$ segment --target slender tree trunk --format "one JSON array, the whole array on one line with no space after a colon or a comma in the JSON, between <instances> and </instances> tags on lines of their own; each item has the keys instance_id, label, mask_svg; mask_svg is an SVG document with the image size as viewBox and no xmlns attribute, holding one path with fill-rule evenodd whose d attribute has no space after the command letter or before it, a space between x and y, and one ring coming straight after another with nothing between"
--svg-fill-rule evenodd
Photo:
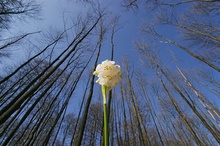
<instances>
[{"instance_id":1,"label":"slender tree trunk","mask_svg":"<svg viewBox=\"0 0 220 146\"><path fill-rule=\"evenodd\" d=\"M204 58L194 53L187 48L171 40L166 37L159 34L155 31L152 29L151 28L151 33L156 36L168 41L169 43L174 45L178 47L186 52L193 57L201 61L217 71L220 72L220 68L210 62Z\"/></svg>"},{"instance_id":2,"label":"slender tree trunk","mask_svg":"<svg viewBox=\"0 0 220 146\"><path fill-rule=\"evenodd\" d=\"M94 24L86 33L72 48L67 54L67 55L63 57L64 58L59 61L61 62L58 62L56 66L55 66L49 71L48 71L46 75L45 72L43 72L27 85L26 88L23 89L9 104L0 111L0 124L4 123L17 109L19 109L23 102L30 96L46 81L49 76L53 74L60 65L75 51L77 47L90 33L95 27L99 21L101 17L101 15ZM67 48L54 62L58 61L62 54L63 54L69 49ZM53 63L49 65L47 69L52 66ZM39 80L36 84L36 82L39 78ZM30 87L33 85L34 85L32 88ZM41 76L41 80L40 78ZM30 88L32 89L29 89Z\"/></svg>"},{"instance_id":3,"label":"slender tree trunk","mask_svg":"<svg viewBox=\"0 0 220 146\"><path fill-rule=\"evenodd\" d=\"M91 101L93 95L94 81L95 77L93 74L90 84L90 88L87 100L83 114L81 124L78 135L76 143L76 146L80 146L82 141L83 136L86 124L87 117ZM93 70L95 70L97 65L100 54L102 41L102 36L103 38L102 34L103 36L102 32L101 32L99 40L98 52L96 57L94 65ZM99 17L98 21L100 19ZM96 25L98 22L97 20L97 22Z\"/></svg>"}]
</instances>

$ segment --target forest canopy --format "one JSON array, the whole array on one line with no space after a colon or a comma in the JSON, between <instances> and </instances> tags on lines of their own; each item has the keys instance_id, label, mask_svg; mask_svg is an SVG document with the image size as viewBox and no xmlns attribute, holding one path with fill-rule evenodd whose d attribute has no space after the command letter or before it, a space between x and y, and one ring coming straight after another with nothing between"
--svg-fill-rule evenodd
<instances>
[{"instance_id":1,"label":"forest canopy","mask_svg":"<svg viewBox=\"0 0 220 146\"><path fill-rule=\"evenodd\" d=\"M107 59L117 62L121 69L121 79L117 86L110 90L107 97L109 140L109 145L129 146L146 146L177 145L181 146L192 145L208 145L217 146L220 142L220 2L216 0L180 0L176 1L170 0L123 0L115 2L99 0L94 1L88 0L65 0L61 2L28 0L2 0L0 4L0 126L0 145L56 145L89 146L103 145L104 141L103 134L103 110L101 90L100 86L94 82L98 79L93 74L98 64ZM49 25L44 23L47 19L53 22ZM47 13L51 13L53 17L49 19Z\"/></svg>"}]
</instances>

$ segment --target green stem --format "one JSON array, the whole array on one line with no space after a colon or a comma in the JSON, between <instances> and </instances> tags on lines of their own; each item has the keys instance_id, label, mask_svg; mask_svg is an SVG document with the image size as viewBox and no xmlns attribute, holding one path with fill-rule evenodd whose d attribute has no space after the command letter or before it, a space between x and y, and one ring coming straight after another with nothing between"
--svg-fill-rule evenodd
<instances>
[{"instance_id":1,"label":"green stem","mask_svg":"<svg viewBox=\"0 0 220 146\"><path fill-rule=\"evenodd\" d=\"M104 146L109 146L109 142L108 129L108 118L107 107L106 100L106 96L108 92L108 86L107 88L104 84L102 87L103 102L104 108Z\"/></svg>"},{"instance_id":2,"label":"green stem","mask_svg":"<svg viewBox=\"0 0 220 146\"><path fill-rule=\"evenodd\" d=\"M108 129L108 117L107 110L107 106L108 105L104 104L104 146L109 146L109 142Z\"/></svg>"}]
</instances>

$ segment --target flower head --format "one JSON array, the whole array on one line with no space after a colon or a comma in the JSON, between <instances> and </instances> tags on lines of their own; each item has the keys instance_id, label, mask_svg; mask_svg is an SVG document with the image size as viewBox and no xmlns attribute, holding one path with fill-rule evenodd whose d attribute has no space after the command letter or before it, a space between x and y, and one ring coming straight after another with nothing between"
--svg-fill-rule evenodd
<instances>
[{"instance_id":1,"label":"flower head","mask_svg":"<svg viewBox=\"0 0 220 146\"><path fill-rule=\"evenodd\" d=\"M93 74L99 77L97 81L95 81L101 85L104 85L108 87L110 89L115 86L117 85L117 84L121 79L121 74L120 67L119 65L115 65L115 62L114 61L106 60L104 61L96 67L96 69Z\"/></svg>"}]
</instances>

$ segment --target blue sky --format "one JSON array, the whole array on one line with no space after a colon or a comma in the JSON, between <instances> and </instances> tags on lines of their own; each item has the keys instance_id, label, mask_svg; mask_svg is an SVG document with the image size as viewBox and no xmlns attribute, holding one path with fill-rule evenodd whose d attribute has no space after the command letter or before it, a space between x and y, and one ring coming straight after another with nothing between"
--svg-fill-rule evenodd
<instances>
[{"instance_id":1,"label":"blue sky","mask_svg":"<svg viewBox=\"0 0 220 146\"><path fill-rule=\"evenodd\" d=\"M63 20L64 20L70 23L73 16L78 13L82 13L80 7L84 4L76 4L70 0L63 0L65 1L57 0L39 0L42 5L42 11L40 16L41 20L35 19L31 19L24 22L16 21L12 26L10 30L9 36L21 33L29 32L42 31L47 31L51 29L56 29L61 31L64 30L64 25ZM115 57L116 61L123 56L129 56L134 59L134 50L132 44L134 40L138 38L139 28L140 25L143 20L139 13L134 14L134 13L126 11L126 9L119 9L121 3L117 2L107 1L106 5L110 6L110 11L115 15L119 15L120 19L119 24L122 27L116 33L114 37L115 49ZM107 38L103 48L107 50L111 48L110 44L110 38ZM16 55L20 54L21 58L25 56L25 55L22 49L15 53ZM107 60L108 57L108 51L103 51L107 54L103 54ZM12 57L14 61L14 56L12 53Z\"/></svg>"},{"instance_id":2,"label":"blue sky","mask_svg":"<svg viewBox=\"0 0 220 146\"><path fill-rule=\"evenodd\" d=\"M124 8L121 7L121 3L117 1L105 0L101 0L100 2L108 7L110 14L116 15L120 17L119 24L120 29L116 32L114 37L115 53L115 61L119 64L121 64L121 60L126 56L134 63L137 68L140 66L139 57L136 52L134 48L133 43L137 40L148 40L152 39L145 35L141 35L140 28L143 23L147 20L153 23L153 19L146 15L146 11L141 7L139 5L139 9L134 11L128 11ZM78 14L82 14L87 8L84 3L77 3L73 0L40 0L38 1L42 6L42 11L40 15L40 19L31 19L24 22L16 21L12 26L9 32L8 36L12 36L16 34L28 32L43 31L50 31L54 29L62 31L64 30L64 20L69 24L70 24L74 15ZM176 63L180 62L182 60L190 64L190 67L195 68L200 67L199 62L192 58L188 54L181 50L176 48L171 45L164 43L165 41L161 39L157 39L158 43L156 45L159 49L163 57L161 58L168 62L170 61L170 54L169 50L173 51L177 56L178 59ZM29 48L24 44L15 50L10 59L8 59L8 63L12 62L16 64L18 62L28 54L24 48ZM176 39L181 40L179 32L175 28L164 26L158 30L172 39ZM110 38L108 37L105 41L103 47L102 57L99 62L100 64L101 60L109 59L110 49L111 49ZM182 6L180 6L177 13L180 13L186 9ZM152 13L151 17L153 18L158 13ZM40 39L38 35L38 39L36 36L36 43ZM30 41L34 41L33 39ZM184 64L181 65L185 66Z\"/></svg>"},{"instance_id":3,"label":"blue sky","mask_svg":"<svg viewBox=\"0 0 220 146\"><path fill-rule=\"evenodd\" d=\"M145 36L141 35L140 30L141 25L144 21L146 17L146 12L140 9L133 13L133 11L129 12L124 8L120 7L121 2L108 0L108 1L103 0L102 2L109 6L110 12L114 15L119 15L120 17L119 26L122 28L116 32L114 37L115 49L115 60L117 64L121 64L124 57L127 56L131 62L133 62L136 68L141 67L138 56L133 46L133 42L139 39L150 39ZM27 32L33 32L41 30L46 31L52 30L49 28L60 30L62 31L64 29L64 25L63 20L68 21L66 22L71 23L72 18L75 14L79 13L79 14L86 10L85 4L77 4L70 0L38 0L42 5L41 20L30 19L25 22L16 21L12 26L9 32L8 36L11 36L15 34ZM158 46L163 57L162 59L165 60L167 65L169 65L170 58L168 49L179 55L177 55L178 60L176 62L179 66L182 58L186 63L181 65L191 69L195 68L200 68L199 61L197 61L184 52L168 44L164 45L164 40L158 39L158 43L156 45ZM25 45L22 45L16 50L12 54L11 58L7 59L9 63L16 63L21 61L26 56L27 52L24 48ZM101 59L99 60L99 64L103 60L110 58L110 48L111 50L110 42L110 38L108 38L104 43L102 55ZM179 37L178 31L170 27L163 27L159 30L166 34L166 36L176 39ZM185 10L183 6L180 10ZM149 17L148 15L148 20L150 20ZM39 40L40 38L35 37ZM62 16L65 15L65 17ZM6 65L6 63L3 64ZM215 102L215 100L212 101Z\"/></svg>"},{"instance_id":4,"label":"blue sky","mask_svg":"<svg viewBox=\"0 0 220 146\"><path fill-rule=\"evenodd\" d=\"M115 34L114 39L115 50L114 59L118 65L122 65L122 60L125 56L129 61L133 63L136 70L141 69L146 75L146 80L154 80L155 75L150 70L150 68L143 67L139 58L137 51L134 47L134 42L140 40L154 41L155 45L163 62L165 67L172 69L177 74L176 64L185 71L194 75L194 79L199 76L190 71L195 71L201 68L211 69L199 61L190 56L185 52L179 49L159 38L155 39L141 33L141 26L146 20L154 25L153 18L158 13L150 13L153 15L148 16L141 6L137 11L128 11L120 5L121 3L115 0L102 0L102 3L109 7L109 13L113 15L118 15L120 18L118 23L120 28ZM87 10L86 4L75 3L75 0L38 0L42 5L42 13L38 16L42 19L29 19L25 22L21 22L17 20L13 23L11 28L6 36L10 37L14 35L25 33L40 31L49 33L57 30L61 32L64 30L64 21L67 22L67 28L71 25L74 15L81 14ZM27 39L27 43L21 43L21 45L16 47L16 50L13 50L11 57L2 63L0 65L0 69L2 69L9 64L18 64L26 59L28 52L34 52L37 50L30 50L29 44L29 40L39 46L44 45L39 34L36 35ZM83 80L77 89L78 92L74 93L73 97L69 105L68 112L73 112L77 113L82 99L81 92L85 87ZM163 26L156 30L170 38L176 40L181 43L183 43L180 32L173 27L167 26ZM106 59L109 59L111 50L110 37L108 36L104 42L99 63ZM210 101L220 109L220 99L206 91L203 86L195 84L200 91L204 91L204 95L210 98ZM93 94L98 98L93 98L92 102L102 101L101 96L99 98L100 90L100 86L96 83L95 88L96 93ZM171 51L173 52L176 60L171 59ZM219 73L216 73L216 79L220 80ZM184 7L180 7L179 13L184 10ZM62 43L58 48L63 48ZM93 67L89 66L88 70ZM154 97L152 101L156 100ZM166 82L169 86L167 79ZM183 79L181 83L184 83ZM194 96L193 91L191 92Z\"/></svg>"}]
</instances>

